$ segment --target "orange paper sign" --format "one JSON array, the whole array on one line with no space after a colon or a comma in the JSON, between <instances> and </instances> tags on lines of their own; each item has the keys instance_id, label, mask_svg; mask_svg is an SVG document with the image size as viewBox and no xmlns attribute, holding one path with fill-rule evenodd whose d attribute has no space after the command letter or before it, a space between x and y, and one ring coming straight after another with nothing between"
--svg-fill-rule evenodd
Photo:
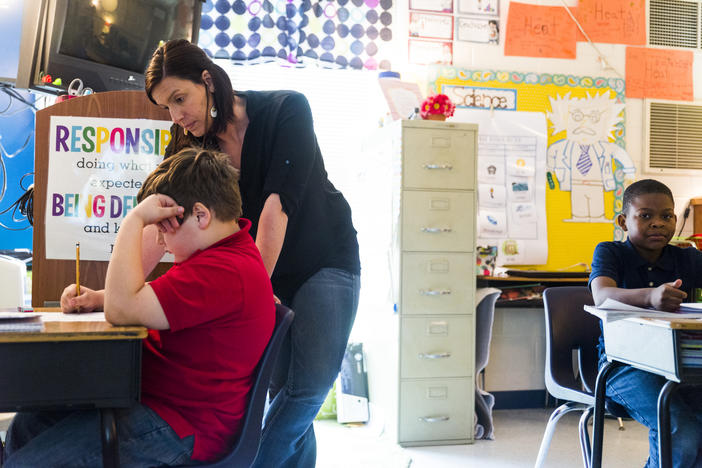
<instances>
[{"instance_id":1,"label":"orange paper sign","mask_svg":"<svg viewBox=\"0 0 702 468\"><path fill-rule=\"evenodd\" d=\"M562 6L542 6L512 2L509 6L504 55L509 56L518 56L564 58L574 59L576 55L576 27L574 22Z\"/></svg>"},{"instance_id":2,"label":"orange paper sign","mask_svg":"<svg viewBox=\"0 0 702 468\"><path fill-rule=\"evenodd\" d=\"M688 51L665 49L651 49L635 47L628 47L626 51L626 97L631 98L652 98L689 101L693 100L693 78L692 74L693 58L693 51Z\"/></svg>"},{"instance_id":3,"label":"orange paper sign","mask_svg":"<svg viewBox=\"0 0 702 468\"><path fill-rule=\"evenodd\" d=\"M644 45L646 41L646 25L645 0L579 0L576 16L585 32L593 42L638 45ZM578 40L585 41L584 37L580 34Z\"/></svg>"}]
</instances>

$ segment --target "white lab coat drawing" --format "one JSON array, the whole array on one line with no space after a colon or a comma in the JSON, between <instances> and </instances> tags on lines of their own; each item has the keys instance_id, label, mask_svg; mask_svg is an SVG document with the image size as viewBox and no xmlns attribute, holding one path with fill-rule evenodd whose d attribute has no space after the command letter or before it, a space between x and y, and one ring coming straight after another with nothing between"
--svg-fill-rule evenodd
<instances>
[{"instance_id":1,"label":"white lab coat drawing","mask_svg":"<svg viewBox=\"0 0 702 468\"><path fill-rule=\"evenodd\" d=\"M625 175L633 177L635 170L633 162L625 150L612 142L601 141L588 145L582 145L574 141L564 139L553 144L548 148L547 157L547 164L550 169L554 170L562 191L571 191L571 202L572 218L564 221L579 222L612 222L605 215L604 192L614 190L616 185L614 177L613 164L616 159L617 167L621 167Z\"/></svg>"},{"instance_id":2,"label":"white lab coat drawing","mask_svg":"<svg viewBox=\"0 0 702 468\"><path fill-rule=\"evenodd\" d=\"M614 104L606 94L581 98L572 98L567 94L561 97L550 98L553 110L549 115L554 127L554 132L566 130L566 137L550 145L547 151L547 166L550 171L554 172L562 191L569 191L571 199L571 218L563 221L570 222L596 222L611 223L612 219L605 216L604 193L616 190L615 168L623 170L623 179L633 179L636 167L625 149L615 143L608 141L613 124L620 119L620 104Z\"/></svg>"}]
</instances>

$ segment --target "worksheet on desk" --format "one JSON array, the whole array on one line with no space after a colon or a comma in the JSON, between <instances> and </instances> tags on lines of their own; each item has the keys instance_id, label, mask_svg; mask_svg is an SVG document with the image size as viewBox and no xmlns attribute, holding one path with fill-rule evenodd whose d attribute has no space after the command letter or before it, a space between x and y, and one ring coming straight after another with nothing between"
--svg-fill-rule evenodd
<instances>
[{"instance_id":1,"label":"worksheet on desk","mask_svg":"<svg viewBox=\"0 0 702 468\"><path fill-rule=\"evenodd\" d=\"M702 304L692 303L685 303L681 304L681 309L677 312L668 312L660 311L649 308L645 308L623 303L614 299L608 298L598 307L590 306L585 306L585 310L603 320L613 320L631 317L665 317L693 319L698 319L702 320Z\"/></svg>"},{"instance_id":2,"label":"worksheet on desk","mask_svg":"<svg viewBox=\"0 0 702 468\"><path fill-rule=\"evenodd\" d=\"M40 314L28 312L17 312L15 307L13 311L8 311L6 310L0 311L0 332L34 331L40 331L43 327L43 325Z\"/></svg>"},{"instance_id":3,"label":"worksheet on desk","mask_svg":"<svg viewBox=\"0 0 702 468\"><path fill-rule=\"evenodd\" d=\"M78 313L67 314L59 312L51 312L47 313L41 313L43 322L57 322L55 321L69 322L73 321L78 322L102 322L106 321L104 312Z\"/></svg>"}]
</instances>

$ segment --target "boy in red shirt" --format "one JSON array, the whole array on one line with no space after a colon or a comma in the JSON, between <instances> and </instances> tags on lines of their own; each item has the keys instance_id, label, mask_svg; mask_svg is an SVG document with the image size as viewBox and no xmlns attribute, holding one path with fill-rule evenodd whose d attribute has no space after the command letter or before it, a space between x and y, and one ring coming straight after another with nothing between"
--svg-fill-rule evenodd
<instances>
[{"instance_id":1,"label":"boy in red shirt","mask_svg":"<svg viewBox=\"0 0 702 468\"><path fill-rule=\"evenodd\" d=\"M239 435L255 368L271 336L275 319L272 287L258 250L249 233L250 221L242 218L237 173L223 154L188 148L165 160L147 178L138 195L139 203L125 218L119 230L107 272L104 305L106 319L116 325L139 324L149 328L148 338L144 341L142 364L142 403L117 413L121 463L129 467L183 464L214 460L224 455ZM101 446L97 410L66 412L17 413L8 431L5 466L100 466ZM175 265L164 275L149 283L145 283L142 262L142 232L149 224L157 224L166 250L175 255Z\"/></svg>"}]
</instances>

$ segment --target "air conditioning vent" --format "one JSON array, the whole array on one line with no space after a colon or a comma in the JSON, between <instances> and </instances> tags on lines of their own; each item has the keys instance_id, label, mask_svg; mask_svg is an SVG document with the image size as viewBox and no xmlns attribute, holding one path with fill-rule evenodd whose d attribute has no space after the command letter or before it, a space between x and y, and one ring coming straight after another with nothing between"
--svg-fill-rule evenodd
<instances>
[{"instance_id":1,"label":"air conditioning vent","mask_svg":"<svg viewBox=\"0 0 702 468\"><path fill-rule=\"evenodd\" d=\"M647 126L646 124L647 143L645 147L647 151L647 158L646 170L653 172L668 172L675 173L686 172L690 170L702 170L702 109L702 105L676 103L647 100L646 104Z\"/></svg>"},{"instance_id":2,"label":"air conditioning vent","mask_svg":"<svg viewBox=\"0 0 702 468\"><path fill-rule=\"evenodd\" d=\"M649 0L649 44L670 47L677 47L697 49L701 48L702 40L700 28L701 8L701 2L697 0L684 1L662 0Z\"/></svg>"}]
</instances>

